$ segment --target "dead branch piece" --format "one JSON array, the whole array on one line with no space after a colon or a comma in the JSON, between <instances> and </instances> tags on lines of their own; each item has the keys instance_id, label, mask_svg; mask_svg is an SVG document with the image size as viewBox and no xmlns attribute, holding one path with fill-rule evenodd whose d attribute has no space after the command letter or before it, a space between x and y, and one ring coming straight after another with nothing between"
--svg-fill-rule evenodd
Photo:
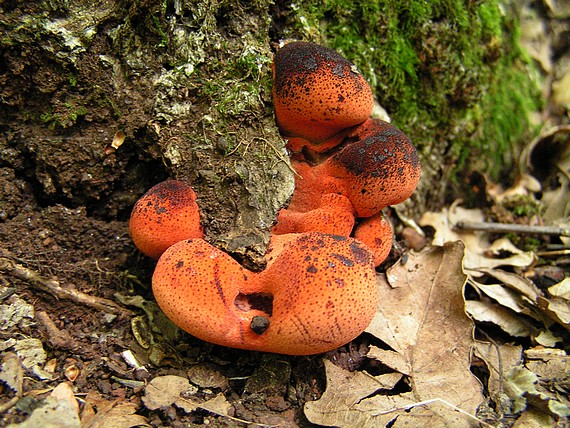
<instances>
[{"instance_id":1,"label":"dead branch piece","mask_svg":"<svg viewBox=\"0 0 570 428\"><path fill-rule=\"evenodd\" d=\"M57 349L76 350L79 346L73 338L67 331L63 331L58 328L53 321L45 311L38 311L35 315L36 320L41 324L47 334L47 337L52 346Z\"/></svg>"},{"instance_id":2,"label":"dead branch piece","mask_svg":"<svg viewBox=\"0 0 570 428\"><path fill-rule=\"evenodd\" d=\"M405 410L406 411L411 409L415 407L424 406L428 406L434 403L440 403L462 414L466 417L474 421L487 428L492 428L491 425L481 420L456 406L441 398L434 398L404 406L396 407L392 409L375 413L373 416L378 416L388 414L393 412Z\"/></svg>"},{"instance_id":3,"label":"dead branch piece","mask_svg":"<svg viewBox=\"0 0 570 428\"><path fill-rule=\"evenodd\" d=\"M511 224L488 222L464 222L460 221L455 224L456 229L467 231L483 231L497 233L508 233L531 234L545 235L570 236L570 227L544 226L535 226L527 225Z\"/></svg>"},{"instance_id":4,"label":"dead branch piece","mask_svg":"<svg viewBox=\"0 0 570 428\"><path fill-rule=\"evenodd\" d=\"M45 278L34 271L21 265L6 257L0 257L0 272L8 273L26 282L39 289L52 295L58 299L67 300L112 314L117 315L129 316L133 314L129 311L110 300L103 298L92 296L77 290L68 288L63 288L57 280Z\"/></svg>"}]
</instances>

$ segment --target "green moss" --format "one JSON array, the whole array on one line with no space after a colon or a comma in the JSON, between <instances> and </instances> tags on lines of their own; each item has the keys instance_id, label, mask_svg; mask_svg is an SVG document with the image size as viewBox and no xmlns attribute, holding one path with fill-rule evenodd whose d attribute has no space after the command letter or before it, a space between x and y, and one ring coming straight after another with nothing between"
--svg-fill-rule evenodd
<instances>
[{"instance_id":1,"label":"green moss","mask_svg":"<svg viewBox=\"0 0 570 428\"><path fill-rule=\"evenodd\" d=\"M457 0L412 1L348 0L301 0L294 3L291 13L291 26L286 37L320 42L338 51L355 63L371 84L378 99L397 125L410 135L426 158L436 149L453 155L448 166L460 172L468 161L475 168L484 168L496 179L502 171L509 170L516 144L527 140L530 130L528 114L537 107L539 94L529 74L526 59L518 46L519 31L515 13L499 0L476 2ZM491 152L492 157L480 156Z\"/></svg>"},{"instance_id":2,"label":"green moss","mask_svg":"<svg viewBox=\"0 0 570 428\"><path fill-rule=\"evenodd\" d=\"M87 109L83 106L77 106L69 102L65 102L63 105L53 108L48 112L41 114L40 119L52 129L63 128L68 128L76 124L79 119L88 113Z\"/></svg>"}]
</instances>

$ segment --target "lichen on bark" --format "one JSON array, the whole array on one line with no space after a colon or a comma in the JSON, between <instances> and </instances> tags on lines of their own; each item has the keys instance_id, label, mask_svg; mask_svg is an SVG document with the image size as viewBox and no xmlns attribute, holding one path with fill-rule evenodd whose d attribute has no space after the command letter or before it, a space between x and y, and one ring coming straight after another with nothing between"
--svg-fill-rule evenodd
<instances>
[{"instance_id":1,"label":"lichen on bark","mask_svg":"<svg viewBox=\"0 0 570 428\"><path fill-rule=\"evenodd\" d=\"M66 2L57 0L47 3L7 3L2 6L2 56L6 65L1 74L3 104L8 110L3 122L7 129L1 147L6 162L35 183L33 196L47 204L60 203L70 207L85 206L90 214L109 218L126 216L137 198L153 184L169 176L189 182L198 192L207 239L231 253L251 267L261 267L270 229L279 209L285 205L293 190L294 181L283 142L274 123L271 102L271 62L269 1L141 1ZM119 130L126 134L125 143L114 153L105 152L113 136Z\"/></svg>"}]
</instances>

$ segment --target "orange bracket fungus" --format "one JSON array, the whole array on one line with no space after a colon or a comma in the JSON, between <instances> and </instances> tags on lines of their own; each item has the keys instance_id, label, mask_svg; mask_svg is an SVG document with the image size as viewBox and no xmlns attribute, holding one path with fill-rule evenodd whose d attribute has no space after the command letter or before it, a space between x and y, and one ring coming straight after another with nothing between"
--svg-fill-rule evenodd
<instances>
[{"instance_id":1,"label":"orange bracket fungus","mask_svg":"<svg viewBox=\"0 0 570 428\"><path fill-rule=\"evenodd\" d=\"M138 249L146 255L156 259L170 246L182 240L192 238L203 238L203 232L200 222L199 208L196 202L196 194L190 186L180 181L174 180L167 180L154 186L138 200L133 209L129 224L131 236Z\"/></svg>"},{"instance_id":2,"label":"orange bracket fungus","mask_svg":"<svg viewBox=\"0 0 570 428\"><path fill-rule=\"evenodd\" d=\"M358 336L368 325L375 313L378 303L378 295L372 257L365 245L351 238L312 232L291 236L274 258L270 247L268 257L272 260L263 272L253 272L246 270L227 254L201 239L193 239L180 242L170 247L159 260L153 278L153 292L160 307L173 322L191 334L209 342L231 347L296 355L306 355L320 353L337 348Z\"/></svg>"},{"instance_id":3,"label":"orange bracket fungus","mask_svg":"<svg viewBox=\"0 0 570 428\"><path fill-rule=\"evenodd\" d=\"M295 42L284 46L275 55L273 66L273 92L276 122L293 155L291 163L297 174L294 192L289 206L279 212L266 255L267 265L260 273L247 270L228 254L204 241L196 197L191 187L178 181L170 180L156 185L137 202L131 215L130 230L134 243L145 254L159 259L152 280L152 289L159 306L175 324L200 339L229 347L295 355L309 355L332 350L356 338L367 326L375 314L379 299L374 270L387 256L392 246L392 227L380 210L408 199L418 184L420 173L418 154L406 135L391 124L370 118L373 102L371 88L354 66L336 52L313 43Z\"/></svg>"},{"instance_id":4,"label":"orange bracket fungus","mask_svg":"<svg viewBox=\"0 0 570 428\"><path fill-rule=\"evenodd\" d=\"M316 151L322 151L332 146L337 139L332 138L337 134L363 122L370 116L373 106L373 99L370 86L354 65L333 50L309 42L292 42L279 49L273 60L273 95L276 120L282 134L289 138L289 148L296 152L306 145Z\"/></svg>"}]
</instances>

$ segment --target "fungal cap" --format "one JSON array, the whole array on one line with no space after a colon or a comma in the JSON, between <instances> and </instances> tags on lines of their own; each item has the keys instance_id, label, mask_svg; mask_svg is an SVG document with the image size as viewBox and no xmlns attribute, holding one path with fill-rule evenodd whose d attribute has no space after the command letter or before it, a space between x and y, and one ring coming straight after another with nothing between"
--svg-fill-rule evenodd
<instances>
[{"instance_id":1,"label":"fungal cap","mask_svg":"<svg viewBox=\"0 0 570 428\"><path fill-rule=\"evenodd\" d=\"M358 140L347 145L318 166L318 174L322 176L334 177L337 186L342 182L342 193L347 196L354 206L359 217L368 217L374 215L386 206L398 204L408 198L414 191L419 181L420 175L420 165L418 153L406 135L397 128L390 124L379 120L370 119L361 126L362 130L356 129L353 136Z\"/></svg>"},{"instance_id":2,"label":"fungal cap","mask_svg":"<svg viewBox=\"0 0 570 428\"><path fill-rule=\"evenodd\" d=\"M345 129L363 122L370 116L373 106L373 100L371 88L362 75L357 71L355 66L335 51L313 43L305 42L292 42L279 49L275 55L273 65L273 95L276 120L282 134L286 137L303 138L312 149L317 150L319 145ZM298 149L299 141L294 146Z\"/></svg>"},{"instance_id":3,"label":"fungal cap","mask_svg":"<svg viewBox=\"0 0 570 428\"><path fill-rule=\"evenodd\" d=\"M191 187L180 181L174 180L167 180L154 186L137 201L132 211L129 224L130 233L134 243L141 252L157 260L167 248L175 243L185 239L203 237L203 232L200 222L200 216L195 193Z\"/></svg>"},{"instance_id":4,"label":"fungal cap","mask_svg":"<svg viewBox=\"0 0 570 428\"><path fill-rule=\"evenodd\" d=\"M356 337L366 328L376 311L378 297L372 255L364 245L351 238L313 232L309 233L278 236L273 249L273 260L264 271L257 273L248 271L226 254L200 239L182 241L168 248L158 262L152 281L153 292L160 307L175 324L198 338L229 347L295 355L306 355L325 352L343 345Z\"/></svg>"}]
</instances>

